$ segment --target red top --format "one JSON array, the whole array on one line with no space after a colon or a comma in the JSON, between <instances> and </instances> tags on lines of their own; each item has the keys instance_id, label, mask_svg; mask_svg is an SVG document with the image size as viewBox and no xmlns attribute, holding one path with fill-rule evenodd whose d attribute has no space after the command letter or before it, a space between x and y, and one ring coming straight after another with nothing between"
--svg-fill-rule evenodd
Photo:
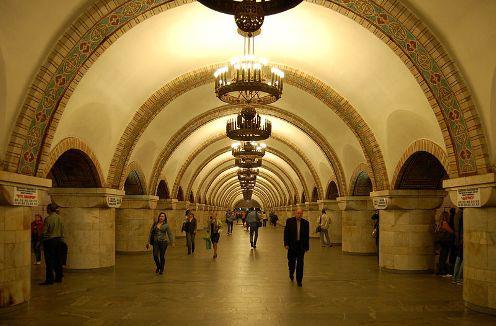
<instances>
[{"instance_id":1,"label":"red top","mask_svg":"<svg viewBox=\"0 0 496 326\"><path fill-rule=\"evenodd\" d=\"M43 221L38 221L36 220L31 223L31 234L32 238L34 238L41 239L43 227Z\"/></svg>"}]
</instances>

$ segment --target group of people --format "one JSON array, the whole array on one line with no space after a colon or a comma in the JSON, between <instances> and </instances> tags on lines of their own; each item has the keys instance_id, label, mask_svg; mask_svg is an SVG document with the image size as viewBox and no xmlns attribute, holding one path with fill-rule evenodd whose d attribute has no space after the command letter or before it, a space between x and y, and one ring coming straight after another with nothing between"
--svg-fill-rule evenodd
<instances>
[{"instance_id":1,"label":"group of people","mask_svg":"<svg viewBox=\"0 0 496 326\"><path fill-rule=\"evenodd\" d=\"M48 216L43 220L42 216L38 214L35 215L35 219L31 224L31 239L33 251L35 255L36 265L40 265L43 251L45 262L45 281L39 285L49 285L62 282L63 276L63 265L65 265L67 257L67 246L63 240L64 228L59 213L59 207L55 204L48 204L47 211Z\"/></svg>"},{"instance_id":2,"label":"group of people","mask_svg":"<svg viewBox=\"0 0 496 326\"><path fill-rule=\"evenodd\" d=\"M294 282L295 274L298 286L302 287L304 260L304 255L309 249L309 222L303 218L303 209L297 209L295 213L295 217L289 218L286 222L284 233L284 246L287 252L289 275L290 280ZM147 250L151 244L157 274L163 274L165 265L165 254L169 244L174 245L175 238L167 222L167 215L162 211L151 227L147 245ZM195 237L197 230L197 222L193 212L187 210L185 214L185 219L183 222L182 231L186 233L186 242L188 255L194 254L195 248ZM258 237L258 228L263 226L263 216L258 209L250 209L246 214L245 219L250 231L250 242L252 250L256 248ZM213 258L217 259L217 248L222 228L222 224L216 215L211 215L207 225L207 232L213 248ZM228 226L228 234L232 234L233 223L237 218L235 214L228 211L226 214L226 222ZM322 225L328 222L323 221Z\"/></svg>"},{"instance_id":3,"label":"group of people","mask_svg":"<svg viewBox=\"0 0 496 326\"><path fill-rule=\"evenodd\" d=\"M452 283L460 285L463 284L463 208L458 209L452 208L448 211L444 211L441 213L440 220L435 229L436 243L439 248L439 259L437 275L444 277L452 277Z\"/></svg>"}]
</instances>

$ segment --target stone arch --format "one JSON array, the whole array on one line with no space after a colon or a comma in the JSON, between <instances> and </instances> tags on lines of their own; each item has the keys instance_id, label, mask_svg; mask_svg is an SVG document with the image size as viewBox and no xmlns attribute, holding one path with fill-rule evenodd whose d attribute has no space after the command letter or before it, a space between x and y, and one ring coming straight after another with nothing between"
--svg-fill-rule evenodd
<instances>
[{"instance_id":1,"label":"stone arch","mask_svg":"<svg viewBox=\"0 0 496 326\"><path fill-rule=\"evenodd\" d=\"M238 188L222 196L215 201L218 205L226 205L234 198L240 193L242 193L242 189ZM264 198L266 198L266 202L267 201L271 203L275 203L277 202L277 198L272 194L268 192L266 187L264 186L265 187L261 187L254 189L254 193L258 193L263 194Z\"/></svg>"},{"instance_id":2,"label":"stone arch","mask_svg":"<svg viewBox=\"0 0 496 326\"><path fill-rule=\"evenodd\" d=\"M456 176L490 172L489 157L483 130L475 105L471 98L470 90L449 54L427 26L397 0L385 0L380 3L369 0L335 0L319 1L312 0L319 4L332 9L354 20L373 33L393 50L411 71L423 90L432 107L444 136L450 166L456 166ZM35 176L39 166L46 160L54 133L68 99L82 77L97 58L121 35L146 18L189 1L167 0L148 1L138 0L121 3L101 0L95 3L72 24L54 48L37 74L31 85L11 136L4 164L4 170ZM373 171L377 167L373 162L369 162ZM375 190L387 189L382 185ZM457 142L454 137L462 141Z\"/></svg>"},{"instance_id":3,"label":"stone arch","mask_svg":"<svg viewBox=\"0 0 496 326\"><path fill-rule=\"evenodd\" d=\"M165 180L161 179L157 187L157 189L155 195L159 197L159 199L170 199L170 194L168 186Z\"/></svg>"},{"instance_id":4,"label":"stone arch","mask_svg":"<svg viewBox=\"0 0 496 326\"><path fill-rule=\"evenodd\" d=\"M95 165L89 156L79 149L68 149L58 156L57 160L54 163L45 177L51 179L54 188L101 188L101 183Z\"/></svg>"},{"instance_id":5,"label":"stone arch","mask_svg":"<svg viewBox=\"0 0 496 326\"><path fill-rule=\"evenodd\" d=\"M98 187L105 187L105 179L102 172L99 162L94 153L88 145L78 138L74 137L67 137L59 142L52 150L48 156L46 163L42 166L40 168L37 175L39 177L45 178L49 173L52 168L56 162L62 154L69 150L77 150L85 154L85 155L91 162L95 170L94 171L97 177L98 181Z\"/></svg>"},{"instance_id":6,"label":"stone arch","mask_svg":"<svg viewBox=\"0 0 496 326\"><path fill-rule=\"evenodd\" d=\"M443 189L442 185L442 181L448 177L448 175L442 163L432 154L426 151L417 151L408 158L399 171L398 176L394 185L394 189L437 190Z\"/></svg>"},{"instance_id":7,"label":"stone arch","mask_svg":"<svg viewBox=\"0 0 496 326\"><path fill-rule=\"evenodd\" d=\"M184 201L184 195L183 190L181 186L179 186L177 190L176 200L177 199L179 201Z\"/></svg>"},{"instance_id":8,"label":"stone arch","mask_svg":"<svg viewBox=\"0 0 496 326\"><path fill-rule=\"evenodd\" d=\"M326 195L326 200L335 200L340 196L335 181L330 181L327 188Z\"/></svg>"},{"instance_id":9,"label":"stone arch","mask_svg":"<svg viewBox=\"0 0 496 326\"><path fill-rule=\"evenodd\" d=\"M124 190L128 189L129 193L127 191L126 194L131 195L143 195L147 194L147 185L145 176L141 167L139 163L133 160L126 168L126 178L119 187L119 189L124 189Z\"/></svg>"},{"instance_id":10,"label":"stone arch","mask_svg":"<svg viewBox=\"0 0 496 326\"><path fill-rule=\"evenodd\" d=\"M398 162L395 169L392 180L392 186L396 189L400 172L400 171L404 166L408 159L414 154L421 151L427 152L434 156L442 165L444 169L448 174L451 178L455 177L454 172L449 170L448 159L446 152L438 145L430 140L424 139L420 139L410 144Z\"/></svg>"},{"instance_id":11,"label":"stone arch","mask_svg":"<svg viewBox=\"0 0 496 326\"><path fill-rule=\"evenodd\" d=\"M357 178L358 178L360 173L365 172L367 175L368 176L370 175L370 171L369 166L365 163L360 163L355 169L350 179L349 190L349 195L352 196L353 196L353 192Z\"/></svg>"},{"instance_id":12,"label":"stone arch","mask_svg":"<svg viewBox=\"0 0 496 326\"><path fill-rule=\"evenodd\" d=\"M317 202L319 198L319 196L318 192L317 187L314 187L312 191L311 203L312 202Z\"/></svg>"},{"instance_id":13,"label":"stone arch","mask_svg":"<svg viewBox=\"0 0 496 326\"><path fill-rule=\"evenodd\" d=\"M225 147L213 153L204 160L194 172L191 177L188 186L187 191L190 191L192 188L194 180L195 181L199 174L207 164L215 158L224 153L228 151L231 147ZM270 167L265 163L264 168L270 171L276 175L280 179L284 181L283 174L290 183L291 188L285 183L286 188L289 194L297 192L297 188L295 184L289 175L285 171L281 169L277 170ZM229 159L218 164L222 165L233 159ZM274 167L278 167L274 163Z\"/></svg>"}]
</instances>

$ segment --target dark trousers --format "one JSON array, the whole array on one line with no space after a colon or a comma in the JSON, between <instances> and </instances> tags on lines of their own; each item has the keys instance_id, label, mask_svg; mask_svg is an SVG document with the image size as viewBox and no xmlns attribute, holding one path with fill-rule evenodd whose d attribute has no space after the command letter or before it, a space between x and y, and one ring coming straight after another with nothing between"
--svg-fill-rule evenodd
<instances>
[{"instance_id":1,"label":"dark trousers","mask_svg":"<svg viewBox=\"0 0 496 326\"><path fill-rule=\"evenodd\" d=\"M194 253L195 249L195 233L186 232L186 240L187 242L188 254Z\"/></svg>"},{"instance_id":2,"label":"dark trousers","mask_svg":"<svg viewBox=\"0 0 496 326\"><path fill-rule=\"evenodd\" d=\"M163 271L165 263L165 253L168 245L167 241L158 241L153 244L153 256L156 266L159 271Z\"/></svg>"},{"instance_id":3,"label":"dark trousers","mask_svg":"<svg viewBox=\"0 0 496 326\"><path fill-rule=\"evenodd\" d=\"M228 231L226 232L231 233L232 233L233 229L233 225L234 221L228 221L227 223Z\"/></svg>"},{"instance_id":4,"label":"dark trousers","mask_svg":"<svg viewBox=\"0 0 496 326\"><path fill-rule=\"evenodd\" d=\"M257 242L258 238L258 224L254 223L251 223L250 226L250 241L253 247L254 246L255 246Z\"/></svg>"},{"instance_id":5,"label":"dark trousers","mask_svg":"<svg viewBox=\"0 0 496 326\"><path fill-rule=\"evenodd\" d=\"M41 260L41 241L37 240L34 240L32 243L33 253L34 251L36 262L40 262Z\"/></svg>"},{"instance_id":6,"label":"dark trousers","mask_svg":"<svg viewBox=\"0 0 496 326\"><path fill-rule=\"evenodd\" d=\"M45 281L48 283L53 283L53 281L61 281L63 277L63 273L61 255L60 251L61 243L61 238L55 238L47 240L43 241L46 270L46 274ZM55 278L53 277L55 273Z\"/></svg>"},{"instance_id":7,"label":"dark trousers","mask_svg":"<svg viewBox=\"0 0 496 326\"><path fill-rule=\"evenodd\" d=\"M290 246L287 253L289 273L290 277L293 277L296 269L296 278L298 283L301 283L303 278L304 260L305 250L301 248L300 242L296 242L295 246Z\"/></svg>"},{"instance_id":8,"label":"dark trousers","mask_svg":"<svg viewBox=\"0 0 496 326\"><path fill-rule=\"evenodd\" d=\"M266 227L267 223L267 220L265 219L263 219L263 227Z\"/></svg>"},{"instance_id":9,"label":"dark trousers","mask_svg":"<svg viewBox=\"0 0 496 326\"><path fill-rule=\"evenodd\" d=\"M450 244L448 243L441 243L440 246L439 265L439 274L443 275L449 273L447 261L449 253L450 248Z\"/></svg>"}]
</instances>

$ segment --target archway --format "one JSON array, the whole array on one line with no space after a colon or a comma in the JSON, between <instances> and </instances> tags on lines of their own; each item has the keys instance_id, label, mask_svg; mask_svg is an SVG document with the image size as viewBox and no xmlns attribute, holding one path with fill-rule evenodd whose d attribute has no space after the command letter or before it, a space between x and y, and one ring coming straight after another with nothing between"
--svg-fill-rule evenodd
<instances>
[{"instance_id":1,"label":"archway","mask_svg":"<svg viewBox=\"0 0 496 326\"><path fill-rule=\"evenodd\" d=\"M319 198L318 197L318 192L317 187L314 187L312 191L312 195L311 202L317 202Z\"/></svg>"},{"instance_id":2,"label":"archway","mask_svg":"<svg viewBox=\"0 0 496 326\"><path fill-rule=\"evenodd\" d=\"M124 186L124 190L127 196L128 195L144 195L145 193L145 188L138 171L134 170L132 170L128 175L125 181Z\"/></svg>"},{"instance_id":3,"label":"archway","mask_svg":"<svg viewBox=\"0 0 496 326\"><path fill-rule=\"evenodd\" d=\"M414 189L418 190L427 189L442 189L442 181L448 177L447 172L440 161L433 155L425 151L419 151L410 156L400 170L399 175L394 186L397 189Z\"/></svg>"},{"instance_id":4,"label":"archway","mask_svg":"<svg viewBox=\"0 0 496 326\"><path fill-rule=\"evenodd\" d=\"M357 176L354 182L352 190L352 195L355 196L369 196L373 189L371 180L367 173L368 172L362 171Z\"/></svg>"},{"instance_id":5,"label":"archway","mask_svg":"<svg viewBox=\"0 0 496 326\"><path fill-rule=\"evenodd\" d=\"M92 161L84 152L76 149L69 149L60 156L53 165L47 175L47 178L51 179L53 183L53 187L62 188L96 188L101 187L101 180L99 179L97 170L94 163Z\"/></svg>"},{"instance_id":6,"label":"archway","mask_svg":"<svg viewBox=\"0 0 496 326\"><path fill-rule=\"evenodd\" d=\"M337 197L339 197L339 193L335 182L333 181L331 181L328 186L327 188L326 195L326 199L329 200L336 200Z\"/></svg>"},{"instance_id":7,"label":"archway","mask_svg":"<svg viewBox=\"0 0 496 326\"><path fill-rule=\"evenodd\" d=\"M158 185L157 189L156 194L159 198L160 199L170 199L170 195L169 190L167 184L164 180L161 180Z\"/></svg>"},{"instance_id":8,"label":"archway","mask_svg":"<svg viewBox=\"0 0 496 326\"><path fill-rule=\"evenodd\" d=\"M184 195L183 190L181 186L178 187L177 196L177 200L180 201L184 201Z\"/></svg>"}]
</instances>

